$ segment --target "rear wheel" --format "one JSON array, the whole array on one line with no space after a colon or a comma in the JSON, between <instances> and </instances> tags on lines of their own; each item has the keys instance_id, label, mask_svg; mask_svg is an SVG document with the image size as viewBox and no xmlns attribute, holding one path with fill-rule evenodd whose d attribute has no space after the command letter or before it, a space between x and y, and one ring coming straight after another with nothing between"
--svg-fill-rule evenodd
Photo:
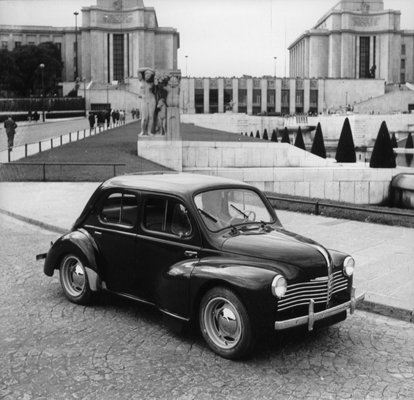
<instances>
[{"instance_id":1,"label":"rear wheel","mask_svg":"<svg viewBox=\"0 0 414 400\"><path fill-rule=\"evenodd\" d=\"M63 290L67 298L72 302L78 304L86 304L90 302L92 293L90 287L84 264L79 257L73 254L68 254L63 259L60 266L60 282Z\"/></svg>"},{"instance_id":2,"label":"rear wheel","mask_svg":"<svg viewBox=\"0 0 414 400\"><path fill-rule=\"evenodd\" d=\"M254 337L249 316L246 309L241 301L238 297L232 290L222 287L217 287L208 291L203 298L200 306L199 321L201 330L205 340L212 350L219 355L225 358L232 359L238 359L244 357L248 357L254 348Z\"/></svg>"}]
</instances>

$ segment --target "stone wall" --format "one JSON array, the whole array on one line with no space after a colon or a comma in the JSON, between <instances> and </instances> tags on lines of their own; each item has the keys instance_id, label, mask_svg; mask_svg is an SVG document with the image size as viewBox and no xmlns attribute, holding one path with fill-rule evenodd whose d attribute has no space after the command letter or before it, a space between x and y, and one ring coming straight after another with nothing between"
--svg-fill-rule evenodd
<instances>
[{"instance_id":1,"label":"stone wall","mask_svg":"<svg viewBox=\"0 0 414 400\"><path fill-rule=\"evenodd\" d=\"M295 147L284 143L270 143L265 146L261 143L164 141L152 138L138 141L138 155L177 171L222 176L247 182L263 190L284 194L314 198L334 200L358 204L380 204L388 201L390 184L393 177L398 174L409 170L403 168L389 169L373 169L366 167L362 164L339 164L331 160L322 159Z\"/></svg>"}]
</instances>

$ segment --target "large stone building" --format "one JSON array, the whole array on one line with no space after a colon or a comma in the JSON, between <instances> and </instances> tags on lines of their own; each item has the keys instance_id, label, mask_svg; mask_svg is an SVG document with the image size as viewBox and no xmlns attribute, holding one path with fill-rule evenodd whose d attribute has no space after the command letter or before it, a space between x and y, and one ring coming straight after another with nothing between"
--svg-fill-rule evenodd
<instances>
[{"instance_id":1,"label":"large stone building","mask_svg":"<svg viewBox=\"0 0 414 400\"><path fill-rule=\"evenodd\" d=\"M64 67L62 74L62 82L72 82L77 78L100 83L109 84L121 81L129 77L137 77L138 68L143 67L172 70L177 69L177 51L179 47L179 35L176 29L159 27L154 8L144 6L143 0L96 0L97 5L82 8L80 18L74 17L75 27L15 26L1 25L0 30L0 36L1 48L11 50L16 47L24 45L35 45L49 41L55 43L61 50Z\"/></svg>"},{"instance_id":2,"label":"large stone building","mask_svg":"<svg viewBox=\"0 0 414 400\"><path fill-rule=\"evenodd\" d=\"M401 12L393 10L384 10L384 0L341 0L322 17L312 29L306 31L289 46L290 56L290 77L310 78L314 77L364 79L369 78L382 79L387 83L404 83L414 80L414 31L401 30L400 25Z\"/></svg>"}]
</instances>

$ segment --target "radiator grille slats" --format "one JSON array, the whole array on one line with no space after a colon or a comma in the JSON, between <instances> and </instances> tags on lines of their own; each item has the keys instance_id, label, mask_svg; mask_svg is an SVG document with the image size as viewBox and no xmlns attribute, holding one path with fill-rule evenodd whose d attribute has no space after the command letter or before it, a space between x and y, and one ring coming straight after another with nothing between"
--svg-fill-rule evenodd
<instances>
[{"instance_id":1,"label":"radiator grille slats","mask_svg":"<svg viewBox=\"0 0 414 400\"><path fill-rule=\"evenodd\" d=\"M278 303L278 310L281 311L294 307L304 305L308 305L312 298L316 304L327 303L333 294L346 289L348 285L347 279L343 276L342 271L337 271L329 278L320 278L303 283L300 283L288 286L286 294Z\"/></svg>"}]
</instances>

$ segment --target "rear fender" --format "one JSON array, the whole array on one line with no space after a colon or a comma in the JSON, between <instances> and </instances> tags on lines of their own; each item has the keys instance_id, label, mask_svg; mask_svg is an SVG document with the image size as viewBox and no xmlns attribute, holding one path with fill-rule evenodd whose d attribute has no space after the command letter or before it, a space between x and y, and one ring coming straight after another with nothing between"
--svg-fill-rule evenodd
<instances>
[{"instance_id":1,"label":"rear fender","mask_svg":"<svg viewBox=\"0 0 414 400\"><path fill-rule=\"evenodd\" d=\"M80 258L84 264L90 285L91 289L94 291L99 290L101 286L100 272L98 268L99 262L99 258L96 244L92 236L87 231L80 229L67 233L56 241L49 250L46 257L44 265L44 273L48 276L53 276L55 270L60 268L60 264L64 256L68 254L73 254Z\"/></svg>"}]
</instances>

